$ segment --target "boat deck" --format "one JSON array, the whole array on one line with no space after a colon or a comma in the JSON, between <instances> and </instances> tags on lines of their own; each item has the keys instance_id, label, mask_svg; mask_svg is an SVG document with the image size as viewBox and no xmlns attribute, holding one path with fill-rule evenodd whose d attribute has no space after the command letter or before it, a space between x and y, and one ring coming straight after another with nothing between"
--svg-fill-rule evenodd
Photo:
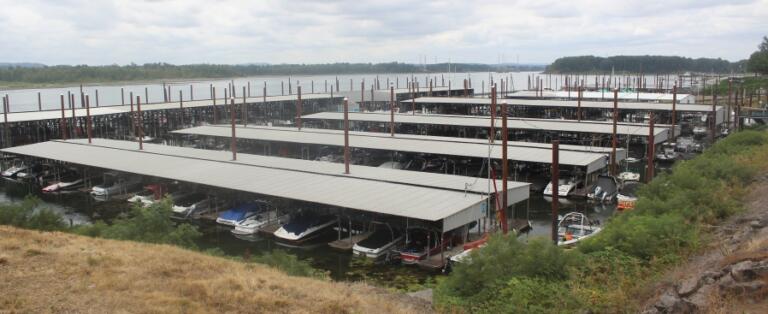
<instances>
[{"instance_id":1,"label":"boat deck","mask_svg":"<svg viewBox=\"0 0 768 314\"><path fill-rule=\"evenodd\" d=\"M352 250L353 246L357 243L369 237L373 232L366 232L364 233L357 234L350 236L352 237L347 237L334 241L328 243L329 246L335 249L344 251L348 251Z\"/></svg>"},{"instance_id":2,"label":"boat deck","mask_svg":"<svg viewBox=\"0 0 768 314\"><path fill-rule=\"evenodd\" d=\"M279 222L274 222L269 224L265 225L259 229L259 233L263 235L272 236L273 236L276 231L282 226Z\"/></svg>"},{"instance_id":3,"label":"boat deck","mask_svg":"<svg viewBox=\"0 0 768 314\"><path fill-rule=\"evenodd\" d=\"M448 258L454 255L457 255L463 251L463 245L457 245L447 250L437 254L430 256L425 259L418 262L417 265L421 268L433 271L437 271L442 269L445 265Z\"/></svg>"}]
</instances>

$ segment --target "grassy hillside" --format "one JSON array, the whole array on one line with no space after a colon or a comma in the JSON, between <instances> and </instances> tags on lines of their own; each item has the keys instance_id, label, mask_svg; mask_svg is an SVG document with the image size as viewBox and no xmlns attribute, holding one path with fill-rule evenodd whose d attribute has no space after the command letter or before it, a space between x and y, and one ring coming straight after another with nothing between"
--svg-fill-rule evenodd
<instances>
[{"instance_id":1,"label":"grassy hillside","mask_svg":"<svg viewBox=\"0 0 768 314\"><path fill-rule=\"evenodd\" d=\"M98 239L59 232L41 232L0 225L0 312L30 312L161 313L254 312L289 313L394 313L429 312L429 307L406 296L398 295L360 283L352 284L289 276L277 270L254 263L245 263L207 255L167 245L145 244L136 242Z\"/></svg>"}]
</instances>

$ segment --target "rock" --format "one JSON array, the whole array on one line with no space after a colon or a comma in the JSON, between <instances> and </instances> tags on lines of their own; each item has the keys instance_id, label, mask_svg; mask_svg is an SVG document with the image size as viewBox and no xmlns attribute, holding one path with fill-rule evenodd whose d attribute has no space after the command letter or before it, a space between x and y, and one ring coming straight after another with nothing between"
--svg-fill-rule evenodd
<instances>
[{"instance_id":1,"label":"rock","mask_svg":"<svg viewBox=\"0 0 768 314\"><path fill-rule=\"evenodd\" d=\"M657 310L663 313L685 313L689 312L689 308L688 304L684 301L672 291L668 291L661 296L655 306Z\"/></svg>"},{"instance_id":2,"label":"rock","mask_svg":"<svg viewBox=\"0 0 768 314\"><path fill-rule=\"evenodd\" d=\"M729 273L724 276L718 281L718 285L723 292L724 288L724 287L731 286L729 285L735 284L735 280L733 278L730 273Z\"/></svg>"},{"instance_id":3,"label":"rock","mask_svg":"<svg viewBox=\"0 0 768 314\"><path fill-rule=\"evenodd\" d=\"M692 294L686 301L690 307L694 312L704 312L709 304L710 294L714 286L708 285L704 285L697 290L696 293Z\"/></svg>"},{"instance_id":4,"label":"rock","mask_svg":"<svg viewBox=\"0 0 768 314\"><path fill-rule=\"evenodd\" d=\"M750 280L755 277L755 273L752 269L754 264L751 260L746 260L733 265L730 272L734 280L738 282L742 282Z\"/></svg>"},{"instance_id":5,"label":"rock","mask_svg":"<svg viewBox=\"0 0 768 314\"><path fill-rule=\"evenodd\" d=\"M711 284L723 276L723 272L721 270L720 272L714 271L707 271L702 274L701 279L701 284Z\"/></svg>"},{"instance_id":6,"label":"rock","mask_svg":"<svg viewBox=\"0 0 768 314\"><path fill-rule=\"evenodd\" d=\"M764 288L766 285L764 282L755 280L757 281L741 282L735 282L726 286L721 286L722 291L725 293L740 294L744 294L754 292Z\"/></svg>"},{"instance_id":7,"label":"rock","mask_svg":"<svg viewBox=\"0 0 768 314\"><path fill-rule=\"evenodd\" d=\"M764 222L758 219L759 220L754 220L751 222L750 223L750 227L754 228L755 229L759 229L764 227L765 226Z\"/></svg>"},{"instance_id":8,"label":"rock","mask_svg":"<svg viewBox=\"0 0 768 314\"><path fill-rule=\"evenodd\" d=\"M680 296L685 297L690 295L698 290L701 284L701 282L698 277L693 277L682 281L679 285L677 291Z\"/></svg>"},{"instance_id":9,"label":"rock","mask_svg":"<svg viewBox=\"0 0 768 314\"><path fill-rule=\"evenodd\" d=\"M640 313L645 314L656 314L660 313L658 309L656 307L652 307L647 309Z\"/></svg>"}]
</instances>

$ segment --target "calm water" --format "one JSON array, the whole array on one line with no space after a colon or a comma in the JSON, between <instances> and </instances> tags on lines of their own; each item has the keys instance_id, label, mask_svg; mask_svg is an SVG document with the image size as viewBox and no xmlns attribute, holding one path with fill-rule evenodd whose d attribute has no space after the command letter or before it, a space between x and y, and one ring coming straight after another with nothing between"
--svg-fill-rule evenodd
<instances>
[{"instance_id":1,"label":"calm water","mask_svg":"<svg viewBox=\"0 0 768 314\"><path fill-rule=\"evenodd\" d=\"M400 265L374 264L365 259L353 257L350 252L342 252L331 249L323 242L303 248L288 248L278 245L271 239L263 238L247 241L234 237L228 229L212 224L200 223L200 230L205 234L197 243L202 249L217 248L231 256L256 255L278 249L287 251L303 260L309 261L315 268L328 272L334 280L355 281L364 280L382 286L403 289L413 289L439 275L422 270L418 268ZM75 224L88 223L97 219L113 217L129 208L127 201L113 201L99 202L92 199L87 193L79 192L52 195L39 193L39 188L11 181L0 180L0 202L21 202L29 194L35 195L42 200L40 207L49 208L63 214L66 222ZM516 205L517 218L529 217L532 222L533 228L529 234L521 235L522 239L537 236L546 236L550 235L551 213L551 204L540 195L534 195L529 202L523 202ZM614 207L591 204L583 200L567 200L560 205L560 214L572 211L586 212L590 217L605 221L610 218L614 211ZM332 232L324 239L328 241L335 240L336 234Z\"/></svg>"},{"instance_id":2,"label":"calm water","mask_svg":"<svg viewBox=\"0 0 768 314\"><path fill-rule=\"evenodd\" d=\"M413 78L424 88L428 87L430 79L434 81L436 86L441 84L444 78L446 87L450 83L453 88L462 87L464 79L470 79L476 93L488 92L491 79L498 83L501 78L507 81L509 91L527 89L528 77L537 76L542 79L544 88L556 88L564 85L563 75L543 75L536 72L516 72L504 73L472 72L468 73L391 74L340 75L270 76L261 76L212 80L165 80L166 84L171 86L171 101L178 101L180 91L184 100L190 100L190 85L195 99L210 99L210 84L216 88L216 97L221 98L229 83L234 82L236 89L236 95L241 95L243 87L250 83L252 96L262 95L262 88L266 84L268 95L289 94L288 81L290 81L292 93L296 94L296 86L302 86L302 93L311 93L314 82L314 93L326 93L326 81L329 91L338 76L340 91L350 91L350 79L352 83L352 90L359 90L361 81L365 81L368 90L378 77L381 88L386 88L387 78L393 87L399 82L399 88L406 88L406 80ZM97 89L99 94L99 105L121 105L121 88L123 88L126 102L128 102L130 93L142 97L142 102L146 102L145 89L150 102L161 102L163 98L163 81L133 83L89 85L83 87L83 92L91 96L91 107L96 105L95 95ZM38 110L38 93L39 91L43 110L60 108L60 95L65 95L69 92L79 96L80 86L73 86L58 88L1 90L2 95L9 95L12 112ZM595 76L579 76L588 84L594 84ZM655 76L646 76L647 84L650 88L655 80ZM76 96L76 103L81 102Z\"/></svg>"}]
</instances>

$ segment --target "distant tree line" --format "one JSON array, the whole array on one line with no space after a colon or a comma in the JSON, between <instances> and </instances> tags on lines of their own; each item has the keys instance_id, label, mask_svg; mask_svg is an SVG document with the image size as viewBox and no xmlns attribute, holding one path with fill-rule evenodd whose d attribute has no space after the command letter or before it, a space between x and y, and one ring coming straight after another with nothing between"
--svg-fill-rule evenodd
<instances>
[{"instance_id":1,"label":"distant tree line","mask_svg":"<svg viewBox=\"0 0 768 314\"><path fill-rule=\"evenodd\" d=\"M392 73L423 73L451 71L456 72L510 71L519 70L543 70L543 66L533 65L496 65L463 63L453 64L446 63L422 65L392 62L393 63L343 63L321 64L258 64L236 65L208 64L176 65L165 63L151 63L140 65L133 64L122 66L118 65L96 66L78 65L74 66L66 65L32 67L16 66L0 68L0 82L41 83L104 82L169 79L218 78L264 75L332 75L355 74Z\"/></svg>"},{"instance_id":2,"label":"distant tree line","mask_svg":"<svg viewBox=\"0 0 768 314\"><path fill-rule=\"evenodd\" d=\"M752 53L747 63L748 71L765 75L768 74L768 37L764 36L762 43L758 46L758 50Z\"/></svg>"},{"instance_id":3,"label":"distant tree line","mask_svg":"<svg viewBox=\"0 0 768 314\"><path fill-rule=\"evenodd\" d=\"M700 58L696 59L676 56L618 56L606 57L586 56L560 57L545 70L551 73L609 73L613 70L617 73L649 73L657 74L690 72L705 73L721 73L744 72L746 61L732 62L717 58Z\"/></svg>"}]
</instances>

